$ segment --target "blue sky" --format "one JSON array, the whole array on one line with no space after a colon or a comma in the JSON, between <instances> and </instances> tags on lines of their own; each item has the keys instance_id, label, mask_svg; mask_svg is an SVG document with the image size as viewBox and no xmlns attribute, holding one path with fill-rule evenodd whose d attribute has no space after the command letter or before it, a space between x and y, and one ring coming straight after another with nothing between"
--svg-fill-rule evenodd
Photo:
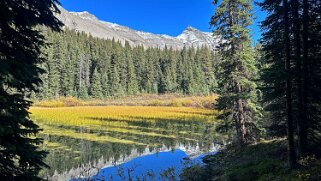
<instances>
[{"instance_id":1,"label":"blue sky","mask_svg":"<svg viewBox=\"0 0 321 181\"><path fill-rule=\"evenodd\" d=\"M106 21L111 22L130 27L130 28L158 34L166 34L174 36L178 35L189 25L203 31L211 31L209 24L209 21L214 12L215 6L211 4L212 0L60 0L63 7L69 11L87 11L94 15L100 19ZM253 29L253 40L257 40L260 36L260 30L259 32L258 22L262 20L265 15L255 6L254 11L257 17L254 24L251 28Z\"/></svg>"}]
</instances>

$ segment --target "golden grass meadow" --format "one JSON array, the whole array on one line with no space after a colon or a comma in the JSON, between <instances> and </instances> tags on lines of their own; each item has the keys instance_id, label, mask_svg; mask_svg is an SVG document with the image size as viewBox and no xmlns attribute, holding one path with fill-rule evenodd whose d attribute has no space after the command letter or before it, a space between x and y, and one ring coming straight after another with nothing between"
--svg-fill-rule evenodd
<instances>
[{"instance_id":1,"label":"golden grass meadow","mask_svg":"<svg viewBox=\"0 0 321 181\"><path fill-rule=\"evenodd\" d=\"M127 133L135 135L141 135L157 137L162 137L175 138L178 134L161 134L161 131L167 131L166 128L138 126L140 124L129 124L129 122L145 122L152 125L159 121L171 121L175 122L180 121L195 121L208 122L213 121L215 112L212 110L200 108L184 107L136 106L84 106L80 107L65 107L53 108L33 107L30 109L31 117L43 130L41 134L48 135L63 136L73 138L78 138L90 141L101 142L113 142L129 144L144 144L133 140L115 138L111 136L95 134L93 131L106 133L110 132L117 133ZM189 133L185 131L180 131L182 135ZM85 131L81 132L80 129L92 131Z\"/></svg>"}]
</instances>

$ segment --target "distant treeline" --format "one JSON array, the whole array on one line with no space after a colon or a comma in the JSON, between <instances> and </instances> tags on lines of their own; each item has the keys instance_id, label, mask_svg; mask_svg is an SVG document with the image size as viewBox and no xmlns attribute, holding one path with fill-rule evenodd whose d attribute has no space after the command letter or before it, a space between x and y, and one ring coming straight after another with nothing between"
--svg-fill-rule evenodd
<instances>
[{"instance_id":1,"label":"distant treeline","mask_svg":"<svg viewBox=\"0 0 321 181\"><path fill-rule=\"evenodd\" d=\"M43 84L36 96L38 99L49 99L64 96L70 96L82 98L101 98L113 96L119 96L134 95L140 93L168 93L197 94L202 95L217 91L217 82L214 75L215 63L218 58L208 47L194 48L185 48L181 50L176 50L166 47L164 49L156 48L144 48L143 46L131 47L127 41L124 46L120 42L113 40L104 40L93 37L83 33L67 29L58 33L54 32L49 29L45 29L44 33L49 45L42 50L43 54L43 58L47 60L41 67L47 72L41 76Z\"/></svg>"}]
</instances>

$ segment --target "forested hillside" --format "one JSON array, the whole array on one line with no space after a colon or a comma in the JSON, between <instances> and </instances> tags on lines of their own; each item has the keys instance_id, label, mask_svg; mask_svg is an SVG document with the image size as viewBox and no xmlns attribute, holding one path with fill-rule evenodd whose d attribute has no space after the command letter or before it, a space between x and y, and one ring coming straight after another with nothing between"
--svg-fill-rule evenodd
<instances>
[{"instance_id":1,"label":"forested hillside","mask_svg":"<svg viewBox=\"0 0 321 181\"><path fill-rule=\"evenodd\" d=\"M47 71L41 78L43 81L42 90L35 96L40 99L49 99L64 96L72 96L80 98L101 98L113 96L118 96L134 95L138 93L172 93L195 94L204 95L215 91L217 87L217 82L214 74L215 64L218 57L215 53L205 46L201 48L185 48L181 50L175 50L166 47L163 49L156 48L132 47L127 43L123 46L121 43L114 40L104 40L100 39L67 29L58 33L47 29L43 32L50 46L48 46L42 50L42 55L47 61L40 66Z\"/></svg>"}]
</instances>

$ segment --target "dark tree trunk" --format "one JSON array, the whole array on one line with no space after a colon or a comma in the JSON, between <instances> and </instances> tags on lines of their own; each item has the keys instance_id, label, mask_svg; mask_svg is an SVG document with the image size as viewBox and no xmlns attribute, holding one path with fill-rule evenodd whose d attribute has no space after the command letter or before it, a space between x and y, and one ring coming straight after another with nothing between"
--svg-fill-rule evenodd
<instances>
[{"instance_id":1,"label":"dark tree trunk","mask_svg":"<svg viewBox=\"0 0 321 181\"><path fill-rule=\"evenodd\" d=\"M244 100L240 99L238 101L238 107L239 119L241 138L242 142L240 143L244 144L242 145L247 144L246 134L247 134L246 126L245 121L244 110L243 105L243 101Z\"/></svg>"},{"instance_id":2,"label":"dark tree trunk","mask_svg":"<svg viewBox=\"0 0 321 181\"><path fill-rule=\"evenodd\" d=\"M285 84L286 90L286 108L287 128L288 149L288 161L290 168L294 168L296 164L296 158L294 140L293 120L292 101L292 79L290 76L290 71L291 67L290 62L291 59L290 54L290 48L289 29L288 8L288 4L287 0L283 0L284 12L284 36L285 56L285 64L286 80Z\"/></svg>"},{"instance_id":3,"label":"dark tree trunk","mask_svg":"<svg viewBox=\"0 0 321 181\"><path fill-rule=\"evenodd\" d=\"M246 144L245 133L246 130L245 125L245 121L243 108L242 99L239 98L235 100L236 107L235 114L235 118L234 116L236 126L237 138L238 142L240 146L244 146ZM230 0L229 3L228 12L229 10L229 21L230 27L233 27L235 23L234 20L234 16L232 8L232 0ZM230 36L233 40L233 42L231 42L231 50L232 54L234 54L236 50L238 47L238 46L234 44L236 43L233 38L234 36L234 30L232 29L230 29ZM234 88L235 93L237 93L237 94L241 93L241 88L239 84L238 80L234 80L235 82L233 83L235 87ZM232 61L238 61L236 60L232 59L234 60ZM237 69L237 67L234 68Z\"/></svg>"},{"instance_id":4,"label":"dark tree trunk","mask_svg":"<svg viewBox=\"0 0 321 181\"><path fill-rule=\"evenodd\" d=\"M303 105L303 86L302 86L304 83L302 79L302 75L301 44L301 40L300 36L301 24L299 16L299 1L297 0L293 0L293 14L295 26L294 31L295 29L295 56L297 64L296 74L298 103L298 118L297 122L298 136L298 152L300 157L304 157L306 153L306 138L302 137L301 133L304 132L306 121L306 113L304 112Z\"/></svg>"},{"instance_id":5,"label":"dark tree trunk","mask_svg":"<svg viewBox=\"0 0 321 181\"><path fill-rule=\"evenodd\" d=\"M303 43L303 85L302 94L303 98L302 109L302 121L306 120L300 124L300 129L298 133L299 141L299 147L300 155L303 156L306 154L308 145L307 144L307 130L309 122L308 119L308 103L309 83L309 71L308 64L309 66L308 49L308 28L309 24L308 7L308 2L307 0L303 0L303 37L302 35Z\"/></svg>"},{"instance_id":6,"label":"dark tree trunk","mask_svg":"<svg viewBox=\"0 0 321 181\"><path fill-rule=\"evenodd\" d=\"M238 98L237 103L237 113L239 132L239 136L240 144L243 145L247 144L246 134L247 134L246 126L245 122L244 109L243 100L240 98ZM239 95L242 91L242 89L238 82L236 84L236 91Z\"/></svg>"}]
</instances>

